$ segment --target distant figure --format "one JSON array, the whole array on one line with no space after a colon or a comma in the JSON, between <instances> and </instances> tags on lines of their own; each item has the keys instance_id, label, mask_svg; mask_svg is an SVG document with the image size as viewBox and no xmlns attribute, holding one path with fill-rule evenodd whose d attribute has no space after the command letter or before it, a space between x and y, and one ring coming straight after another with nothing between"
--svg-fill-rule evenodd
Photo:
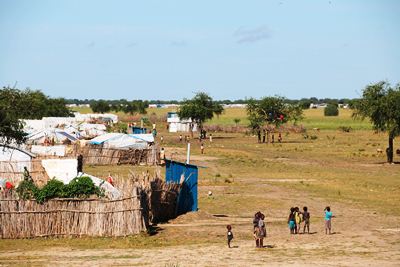
<instances>
[{"instance_id":1,"label":"distant figure","mask_svg":"<svg viewBox=\"0 0 400 267\"><path fill-rule=\"evenodd\" d=\"M281 143L282 141L282 136L280 132L278 135L278 142Z\"/></svg>"},{"instance_id":2,"label":"distant figure","mask_svg":"<svg viewBox=\"0 0 400 267\"><path fill-rule=\"evenodd\" d=\"M160 143L162 144L164 139L162 135L160 138Z\"/></svg>"},{"instance_id":3,"label":"distant figure","mask_svg":"<svg viewBox=\"0 0 400 267\"><path fill-rule=\"evenodd\" d=\"M325 232L327 235L329 231L329 234L331 234L331 230L332 226L331 221L332 217L334 217L329 206L324 209L325 213Z\"/></svg>"},{"instance_id":4,"label":"distant figure","mask_svg":"<svg viewBox=\"0 0 400 267\"><path fill-rule=\"evenodd\" d=\"M298 207L295 207L295 233L298 234L300 233L300 231L302 220L301 213Z\"/></svg>"},{"instance_id":5,"label":"distant figure","mask_svg":"<svg viewBox=\"0 0 400 267\"><path fill-rule=\"evenodd\" d=\"M258 223L258 233L259 243L259 247L261 248L265 247L263 245L263 240L266 236L266 232L264 220L265 217L264 214L261 214Z\"/></svg>"},{"instance_id":6,"label":"distant figure","mask_svg":"<svg viewBox=\"0 0 400 267\"><path fill-rule=\"evenodd\" d=\"M288 219L288 225L290 230L290 234L294 234L295 232L295 208L292 207L290 210L290 213Z\"/></svg>"},{"instance_id":7,"label":"distant figure","mask_svg":"<svg viewBox=\"0 0 400 267\"><path fill-rule=\"evenodd\" d=\"M107 183L108 181L113 187L114 185L113 178L109 172L109 175L107 179Z\"/></svg>"},{"instance_id":8,"label":"distant figure","mask_svg":"<svg viewBox=\"0 0 400 267\"><path fill-rule=\"evenodd\" d=\"M303 219L304 223L303 234L304 234L307 227L307 231L308 235L310 233L309 228L310 230L310 212L309 214L308 209L307 207L303 207Z\"/></svg>"},{"instance_id":9,"label":"distant figure","mask_svg":"<svg viewBox=\"0 0 400 267\"><path fill-rule=\"evenodd\" d=\"M211 133L209 136L209 140L211 144L213 142L213 138Z\"/></svg>"},{"instance_id":10,"label":"distant figure","mask_svg":"<svg viewBox=\"0 0 400 267\"><path fill-rule=\"evenodd\" d=\"M202 142L200 147L201 151L201 154L204 154L204 145Z\"/></svg>"},{"instance_id":11,"label":"distant figure","mask_svg":"<svg viewBox=\"0 0 400 267\"><path fill-rule=\"evenodd\" d=\"M258 237L258 229L257 231L258 227L259 221L261 214L261 212L259 211L256 213L255 213L253 221L253 232L254 238L256 242L256 246L258 249L260 242L260 241Z\"/></svg>"},{"instance_id":12,"label":"distant figure","mask_svg":"<svg viewBox=\"0 0 400 267\"><path fill-rule=\"evenodd\" d=\"M162 166L165 162L165 149L162 147L160 150L160 162Z\"/></svg>"},{"instance_id":13,"label":"distant figure","mask_svg":"<svg viewBox=\"0 0 400 267\"><path fill-rule=\"evenodd\" d=\"M257 130L258 142L259 143L261 143L261 130Z\"/></svg>"},{"instance_id":14,"label":"distant figure","mask_svg":"<svg viewBox=\"0 0 400 267\"><path fill-rule=\"evenodd\" d=\"M154 138L157 136L157 130L155 128L152 130L152 134Z\"/></svg>"},{"instance_id":15,"label":"distant figure","mask_svg":"<svg viewBox=\"0 0 400 267\"><path fill-rule=\"evenodd\" d=\"M274 133L272 133L271 138L271 143L274 143Z\"/></svg>"},{"instance_id":16,"label":"distant figure","mask_svg":"<svg viewBox=\"0 0 400 267\"><path fill-rule=\"evenodd\" d=\"M83 158L82 154L79 154L77 158L78 163L77 166L77 170L78 174L81 173L83 173Z\"/></svg>"},{"instance_id":17,"label":"distant figure","mask_svg":"<svg viewBox=\"0 0 400 267\"><path fill-rule=\"evenodd\" d=\"M231 247L230 245L233 238L232 228L231 225L227 225L227 238L228 248L232 248Z\"/></svg>"},{"instance_id":18,"label":"distant figure","mask_svg":"<svg viewBox=\"0 0 400 267\"><path fill-rule=\"evenodd\" d=\"M179 138L179 142L182 142L182 135L180 133Z\"/></svg>"},{"instance_id":19,"label":"distant figure","mask_svg":"<svg viewBox=\"0 0 400 267\"><path fill-rule=\"evenodd\" d=\"M24 166L24 170L23 175L24 180L29 181L33 181L33 180L26 166Z\"/></svg>"},{"instance_id":20,"label":"distant figure","mask_svg":"<svg viewBox=\"0 0 400 267\"><path fill-rule=\"evenodd\" d=\"M265 143L266 141L266 131L264 128L263 130L262 143Z\"/></svg>"}]
</instances>

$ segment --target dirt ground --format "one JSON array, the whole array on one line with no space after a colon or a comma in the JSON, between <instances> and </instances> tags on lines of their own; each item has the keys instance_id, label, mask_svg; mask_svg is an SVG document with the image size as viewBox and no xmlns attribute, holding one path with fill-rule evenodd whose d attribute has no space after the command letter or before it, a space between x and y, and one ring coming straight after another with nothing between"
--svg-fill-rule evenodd
<instances>
[{"instance_id":1,"label":"dirt ground","mask_svg":"<svg viewBox=\"0 0 400 267\"><path fill-rule=\"evenodd\" d=\"M0 252L0 265L40 265L53 266L57 265L80 266L105 266L109 265L130 266L287 266L399 266L400 258L400 230L398 218L387 216L383 218L371 211L364 211L357 207L341 203L327 203L332 207L336 218L333 219L333 235L325 235L323 224L322 211L326 203L323 199L310 197L301 192L276 186L267 181L259 185L268 189L268 198L273 203L276 199L283 200L282 206L269 209L265 211L267 217L266 221L268 234L263 249L257 249L251 237L252 221L251 211L245 216L240 216L228 214L212 214L202 211L186 214L166 224L157 225L167 234L176 231L194 236L211 235L217 238L215 243L172 246L141 249L77 249L65 247L57 247L44 250L16 250ZM290 235L286 225L286 210L280 209L299 199L304 199L303 204L308 206L312 214L311 234ZM233 247L229 249L225 242L225 228L226 224L232 224L234 236ZM223 192L223 187L215 188L214 195ZM202 188L201 193L205 193L209 188Z\"/></svg>"},{"instance_id":2,"label":"dirt ground","mask_svg":"<svg viewBox=\"0 0 400 267\"><path fill-rule=\"evenodd\" d=\"M320 132L317 141L304 140L302 136L292 134L286 137L286 143L270 146L257 144L254 137L235 135L234 139L226 135L211 144L206 143L206 154L201 156L197 142L193 144L192 163L206 167L200 169L199 182L199 211L181 216L167 223L157 225L156 232L153 236L119 238L35 240L0 240L0 265L37 266L204 266L400 266L400 214L397 208L400 192L400 164L390 165L384 164L384 155L376 155L377 144L386 142L386 137L369 132L343 133L335 131ZM288 208L307 206L311 214L311 234L290 235L287 225ZM263 249L256 249L252 234L252 218L258 209L266 215L267 235ZM185 160L185 145L176 143L176 136L165 135L165 145L168 157ZM332 235L324 235L323 209L330 205L334 214ZM226 243L226 224L232 224L234 236L233 248L229 249ZM110 172L117 174L117 169L99 168L93 168L106 175ZM126 166L117 166L118 170L128 171ZM210 190L213 196L207 195ZM335 136L334 142L330 136Z\"/></svg>"}]
</instances>

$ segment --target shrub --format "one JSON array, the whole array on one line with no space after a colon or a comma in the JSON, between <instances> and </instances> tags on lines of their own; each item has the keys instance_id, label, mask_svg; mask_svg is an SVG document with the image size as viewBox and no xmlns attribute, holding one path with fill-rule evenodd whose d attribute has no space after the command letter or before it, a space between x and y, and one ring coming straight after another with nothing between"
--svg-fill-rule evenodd
<instances>
[{"instance_id":1,"label":"shrub","mask_svg":"<svg viewBox=\"0 0 400 267\"><path fill-rule=\"evenodd\" d=\"M339 115L339 111L337 105L332 104L328 104L326 108L324 110L324 115L327 116L337 116Z\"/></svg>"},{"instance_id":2,"label":"shrub","mask_svg":"<svg viewBox=\"0 0 400 267\"><path fill-rule=\"evenodd\" d=\"M17 193L21 199L35 199L39 203L43 203L49 199L61 197L62 198L75 198L88 197L91 195L104 196L104 192L97 186L93 182L89 177L84 176L74 178L70 183L66 185L62 182L58 180L54 179L50 180L43 188L39 188L34 184L32 180L23 180L19 185L16 190Z\"/></svg>"},{"instance_id":3,"label":"shrub","mask_svg":"<svg viewBox=\"0 0 400 267\"><path fill-rule=\"evenodd\" d=\"M341 126L337 128L343 132L348 132L352 131L352 127L350 126Z\"/></svg>"}]
</instances>

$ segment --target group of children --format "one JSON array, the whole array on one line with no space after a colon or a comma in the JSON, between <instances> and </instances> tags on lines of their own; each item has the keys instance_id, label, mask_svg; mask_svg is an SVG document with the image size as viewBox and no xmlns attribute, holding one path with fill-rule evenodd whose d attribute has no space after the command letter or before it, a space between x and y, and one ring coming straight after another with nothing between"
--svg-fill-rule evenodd
<instances>
[{"instance_id":1,"label":"group of children","mask_svg":"<svg viewBox=\"0 0 400 267\"><path fill-rule=\"evenodd\" d=\"M303 207L303 212L300 211L298 207L293 207L290 209L290 213L288 219L288 223L290 231L290 234L296 234L300 233L301 228L301 224L304 222L303 230L303 234L304 234L307 228L307 232L309 235L310 225L310 214L307 207Z\"/></svg>"},{"instance_id":2,"label":"group of children","mask_svg":"<svg viewBox=\"0 0 400 267\"><path fill-rule=\"evenodd\" d=\"M303 234L305 234L306 230L309 235L310 231L310 220L311 216L309 211L307 207L303 207L303 212L297 207L291 207L288 219L288 225L290 230L290 234L300 234L302 223L303 225ZM264 220L265 216L261 212L257 212L253 220L253 226L254 230L253 234L256 241L256 247L261 248L263 247L263 240L266 236L266 228ZM332 223L331 222L333 217L334 217L329 206L324 209L325 234L331 234ZM227 233L228 247L231 248L231 242L233 238L232 226L228 224L227 229Z\"/></svg>"}]
</instances>

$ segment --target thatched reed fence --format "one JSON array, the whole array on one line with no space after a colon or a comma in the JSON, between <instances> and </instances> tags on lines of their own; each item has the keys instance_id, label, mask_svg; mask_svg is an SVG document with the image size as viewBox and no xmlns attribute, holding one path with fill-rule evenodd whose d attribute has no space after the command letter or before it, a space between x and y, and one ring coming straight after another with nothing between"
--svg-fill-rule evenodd
<instances>
[{"instance_id":1,"label":"thatched reed fence","mask_svg":"<svg viewBox=\"0 0 400 267\"><path fill-rule=\"evenodd\" d=\"M105 148L99 145L88 145L81 148L80 152L83 156L84 164L91 165L118 165L122 164L141 165L157 165L160 161L159 150L156 146L146 149L117 149Z\"/></svg>"},{"instance_id":2,"label":"thatched reed fence","mask_svg":"<svg viewBox=\"0 0 400 267\"><path fill-rule=\"evenodd\" d=\"M52 199L40 204L33 200L20 200L14 191L6 191L0 192L0 238L25 238L40 237L103 236L112 237L133 235L147 230L151 223L163 222L176 217L177 200L179 189L179 184L165 184L157 175L152 176L148 173L138 175L131 173L130 177L119 182L116 186L122 189L122 198L114 200L110 200L98 198L84 199Z\"/></svg>"},{"instance_id":3,"label":"thatched reed fence","mask_svg":"<svg viewBox=\"0 0 400 267\"><path fill-rule=\"evenodd\" d=\"M164 222L177 217L177 202L180 186L180 184L166 183L160 178L160 171L158 168L153 175L148 172L145 172L139 175L131 171L128 179L116 177L115 179L116 183L115 184L117 188L121 188L124 197L128 195L133 188L140 185L144 192L144 195L146 206L147 215L150 223L155 223Z\"/></svg>"},{"instance_id":4,"label":"thatched reed fence","mask_svg":"<svg viewBox=\"0 0 400 267\"><path fill-rule=\"evenodd\" d=\"M22 238L58 236L64 237L75 236L106 236L113 237L130 235L139 233L146 230L146 222L143 215L143 210L141 202L141 190L138 188L131 197L114 200L92 199L55 199L47 201L43 204L39 204L33 200L17 200L14 195L0 199L0 234L1 238Z\"/></svg>"}]
</instances>

